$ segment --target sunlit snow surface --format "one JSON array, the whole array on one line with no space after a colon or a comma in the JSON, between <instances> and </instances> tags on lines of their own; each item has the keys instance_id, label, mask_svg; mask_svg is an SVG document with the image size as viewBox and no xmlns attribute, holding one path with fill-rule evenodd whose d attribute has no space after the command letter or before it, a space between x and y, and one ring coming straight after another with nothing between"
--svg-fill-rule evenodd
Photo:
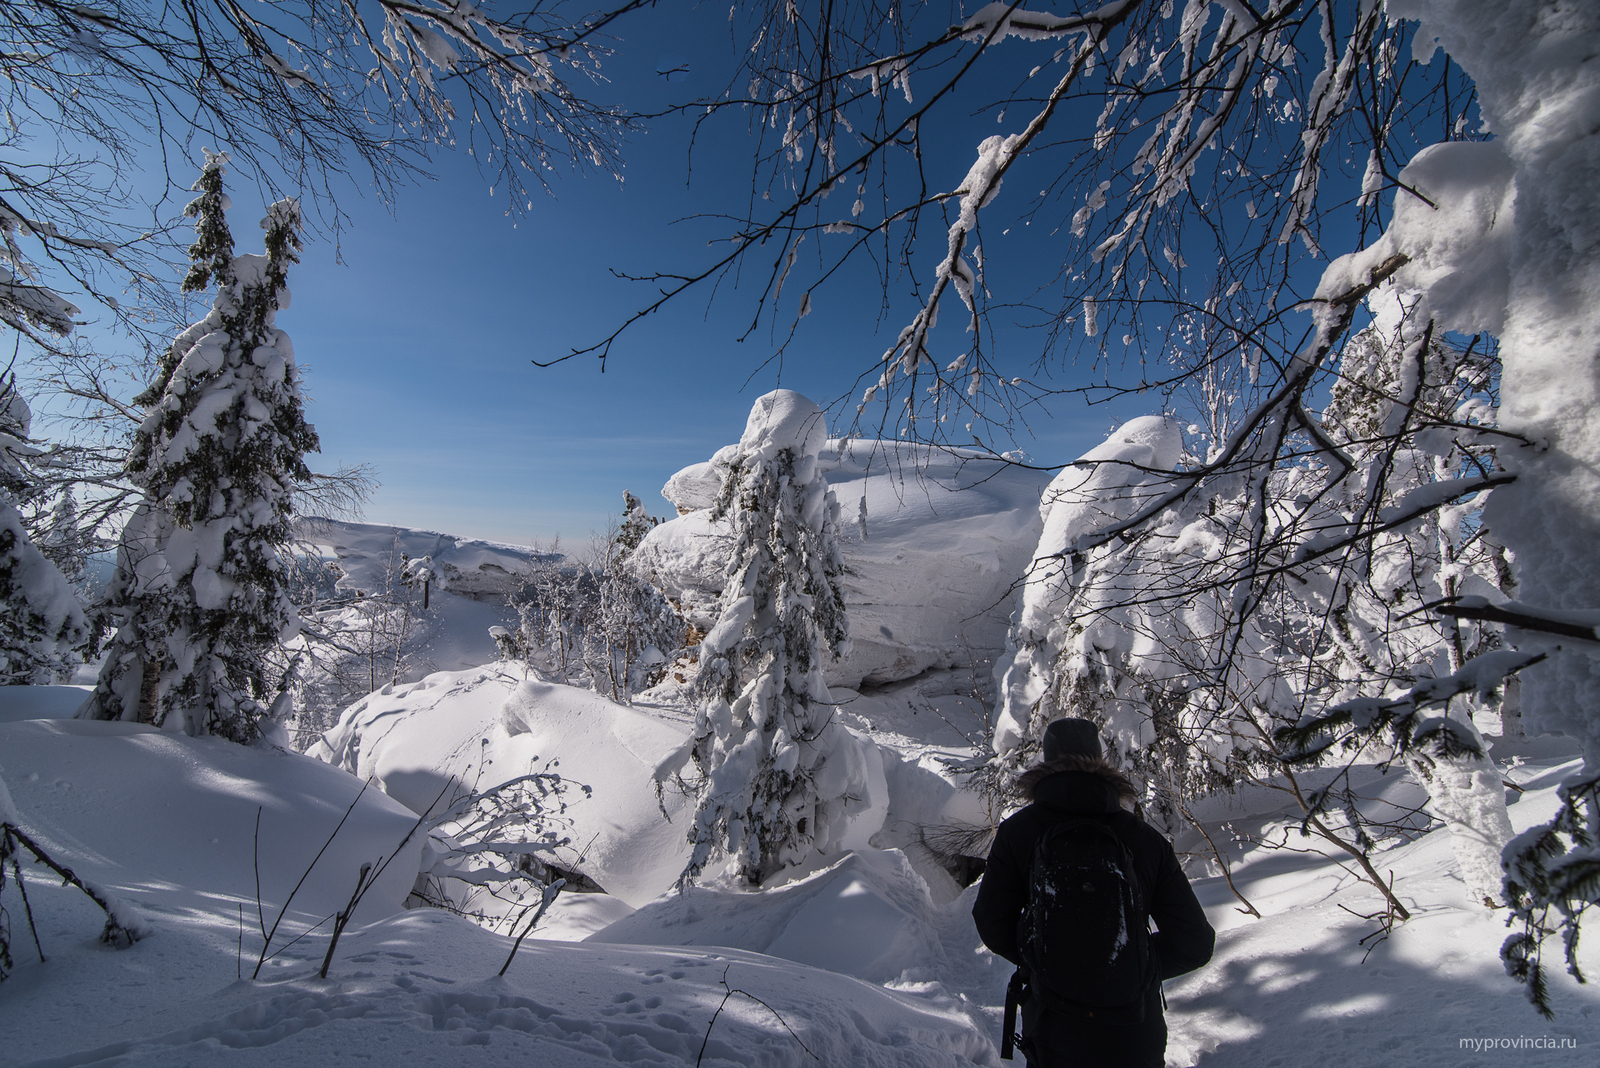
<instances>
[{"instance_id":1,"label":"sunlit snow surface","mask_svg":"<svg viewBox=\"0 0 1600 1068\"><path fill-rule=\"evenodd\" d=\"M262 807L262 895L267 921L361 786L353 777L307 757L180 737L123 724L13 719L6 703L68 708L72 697L0 690L0 768L27 828L69 865L137 907L155 933L126 951L98 946L99 910L31 865L23 868L49 963L38 963L14 887L6 891L17 969L0 988L0 1046L7 1064L322 1065L352 1059L425 1064L694 1064L741 1065L993 1065L1006 967L979 948L966 915L973 894L938 902L897 851L866 851L759 894L716 885L648 903L587 943L527 940L504 980L495 978L511 940L436 910L398 911L399 881L385 883L341 942L327 982L315 979L327 941L315 933L268 963L259 982L246 981L259 951L252 858L256 807ZM1221 935L1216 960L1200 973L1168 985L1171 1065L1299 1064L1312 1048L1341 1063L1399 1065L1509 1063L1529 1050L1467 1055L1461 1038L1574 1037L1578 1050L1539 1050L1540 1064L1593 1065L1600 995L1554 975L1555 1022L1541 1022L1499 969L1500 916L1469 908L1442 833L1379 854L1416 917L1368 952L1358 941L1376 926L1338 907L1373 913L1379 904L1333 861L1309 853L1234 849L1234 877L1265 918L1241 916L1220 877L1197 877L1195 885ZM301 891L284 929L294 935L343 903L360 863L391 851L412 818L394 801L370 788ZM1500 743L1495 755L1524 791L1510 807L1519 830L1551 812L1554 785L1575 763L1559 743ZM1213 834L1294 834L1292 815L1272 791L1256 791L1207 812ZM1373 774L1372 794L1402 806L1411 800L1404 777ZM449 685L386 694L393 717L408 694L420 704ZM585 747L633 760L603 733ZM539 933L577 937L587 925L580 919Z\"/></svg>"},{"instance_id":2,"label":"sunlit snow surface","mask_svg":"<svg viewBox=\"0 0 1600 1068\"><path fill-rule=\"evenodd\" d=\"M53 886L38 867L23 867L48 962L37 962L14 888L6 891L18 947L16 972L0 988L0 1044L7 1064L210 1064L238 1059L276 1065L323 1065L347 1058L423 1064L694 1064L705 1046L704 1064L833 1064L905 1066L995 1063L992 1044L953 998L892 991L851 978L737 950L597 946L528 940L504 980L495 978L511 941L437 910L399 911L399 887L386 880L367 901L367 923L345 933L328 982L315 979L327 941L315 934L273 959L255 984L247 981L258 951L253 855L255 808L264 807L260 853L267 921L361 786L357 780L310 757L177 736L125 724L37 720L0 723L0 769L28 829L63 861L137 907L155 932L128 950L98 946L99 911L74 891ZM412 820L403 807L370 789L297 896L289 938L343 903L361 863L393 850ZM707 1041L706 1029L730 989L746 991L728 998Z\"/></svg>"}]
</instances>

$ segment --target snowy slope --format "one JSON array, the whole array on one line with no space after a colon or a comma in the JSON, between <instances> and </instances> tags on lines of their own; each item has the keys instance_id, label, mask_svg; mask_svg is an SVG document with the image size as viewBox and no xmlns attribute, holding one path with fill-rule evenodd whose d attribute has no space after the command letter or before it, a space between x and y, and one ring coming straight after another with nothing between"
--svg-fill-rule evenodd
<instances>
[{"instance_id":1,"label":"snowy slope","mask_svg":"<svg viewBox=\"0 0 1600 1068\"><path fill-rule=\"evenodd\" d=\"M0 721L70 718L93 692L93 685L69 686L14 686L0 687Z\"/></svg>"},{"instance_id":2,"label":"snowy slope","mask_svg":"<svg viewBox=\"0 0 1600 1068\"><path fill-rule=\"evenodd\" d=\"M340 833L341 854L371 860L394 854L416 820L413 814L380 791L315 760L278 750L246 747L215 738L193 738L141 724L67 719L0 722L0 769L25 820L45 842L86 858L82 874L138 905L147 893L162 890L162 909L181 897L197 909L211 898L255 902L254 850L262 855L261 894L267 901L282 901L348 807L362 795ZM298 892L294 908L319 917L343 906L355 884L359 861L344 866L319 862ZM420 844L414 838L364 901L360 917L371 919L398 910L413 881Z\"/></svg>"},{"instance_id":3,"label":"snowy slope","mask_svg":"<svg viewBox=\"0 0 1600 1068\"><path fill-rule=\"evenodd\" d=\"M526 941L504 979L495 979L511 941L436 909L396 913L404 856L367 901L366 916L383 917L345 933L327 981L314 978L327 944L320 932L290 946L266 966L262 981L248 981L257 950L251 830L257 805L264 807L260 848L267 919L361 786L340 770L298 755L173 736L133 725L68 721L0 722L0 775L11 784L23 825L63 862L136 904L152 932L128 950L97 946L98 909L30 864L23 868L48 963L34 956L12 883L5 903L12 913L18 967L0 989L0 1054L8 1065L259 1063L288 1068L378 1057L383 1063L581 1065L635 1063L663 1066L835 1064L897 1066L995 1064L993 1047L951 1000L891 991L844 976L745 952ZM414 818L386 796L369 789L297 897L292 932L343 902L357 866L396 843Z\"/></svg>"},{"instance_id":4,"label":"snowy slope","mask_svg":"<svg viewBox=\"0 0 1600 1068\"><path fill-rule=\"evenodd\" d=\"M841 546L847 569L842 583L851 620L853 651L827 670L828 682L853 687L910 678L930 668L956 666L1003 650L1014 585L1037 542L1040 530L1039 499L1050 474L1022 469L966 450L941 450L895 442L829 441L819 463L843 510ZM722 525L712 523L706 507L721 479L710 461L676 474L662 493L689 512L654 529L639 550L639 567L686 608L691 620L705 627L713 618L728 556L721 545Z\"/></svg>"}]
</instances>

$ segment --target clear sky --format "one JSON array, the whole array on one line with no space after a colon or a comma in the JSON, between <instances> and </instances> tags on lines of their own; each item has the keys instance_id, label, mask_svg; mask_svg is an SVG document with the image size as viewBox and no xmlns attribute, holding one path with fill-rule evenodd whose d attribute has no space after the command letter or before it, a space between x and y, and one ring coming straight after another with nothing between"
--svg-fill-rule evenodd
<instances>
[{"instance_id":1,"label":"clear sky","mask_svg":"<svg viewBox=\"0 0 1600 1068\"><path fill-rule=\"evenodd\" d=\"M823 291L782 366L758 369L775 347L767 327L738 342L754 308L755 287L723 288L708 310L709 291L692 294L634 328L614 350L604 375L591 357L540 370L531 363L595 342L649 297L650 287L613 278L610 268L633 273L702 265L713 228L681 218L749 197L749 150L734 116L696 148L691 184L685 121L659 122L630 142L625 183L600 175L554 177L555 194L515 221L462 153L439 153L435 178L404 189L392 212L372 198L345 197L352 220L336 251L327 237L313 238L290 281L294 304L278 320L294 340L324 451L315 468L363 462L375 464L382 486L367 506L367 519L516 542L555 537L578 543L620 511L622 490L633 490L656 514L671 514L658 489L672 473L738 438L753 399L780 384L826 403L844 394L897 334L904 317L876 322L880 295L872 277L847 278ZM691 16L647 12L625 23L603 93L644 110L721 90L734 57L725 14L700 8ZM1038 463L1064 463L1099 441L1113 423L1113 412L1062 403L1053 418L1034 420L1039 439L1018 442ZM241 252L252 248L255 191L241 177L234 185L236 241ZM669 84L656 71L665 60L688 61L689 78ZM970 149L952 156L952 186L970 164Z\"/></svg>"},{"instance_id":2,"label":"clear sky","mask_svg":"<svg viewBox=\"0 0 1600 1068\"><path fill-rule=\"evenodd\" d=\"M403 187L392 206L347 185L338 188L349 221L340 236L310 232L302 263L289 275L293 304L277 320L293 339L323 450L313 469L370 463L382 484L365 509L367 520L507 541L581 544L620 512L623 490L632 490L657 515L671 512L657 491L671 474L737 439L754 398L780 385L852 412L857 375L873 366L917 308L907 279L891 270L890 308L884 314L878 276L865 262L821 288L781 364L769 360L779 339L768 322L746 335L764 277L760 269L691 293L632 328L612 350L605 374L589 356L541 370L533 365L597 342L656 294L653 287L612 274L692 273L715 259L725 226L695 215L743 209L751 194L751 144L743 114L730 111L695 138L691 168L690 119L652 121L625 146L626 176L551 174L553 193L513 218L463 151L438 151L431 176ZM594 97L644 113L719 94L728 84L747 26L730 27L727 8L681 0L626 16ZM1001 300L1025 300L1058 275L1069 242L1052 229L1077 206L1051 201L1033 227L1023 214L1044 195L1020 167L983 218L986 280ZM1094 408L1069 397L1026 412L1015 441L985 440L998 449L1021 447L1035 464L1069 463L1126 418L1159 410L1162 397L1153 394ZM1020 132L1033 109L974 112L971 95L952 100L940 123L925 122L921 133L929 187L948 190L960 184L983 137ZM986 100L1002 98L1043 55L1033 44L1010 39L988 50L977 80ZM990 349L1006 372L1044 380L1034 361L1045 340L999 313ZM236 249L258 251L262 197L250 174L230 176ZM961 316L947 310L946 322L932 334L935 357L964 351ZM919 257L926 278L946 245L936 218L927 217ZM1087 370L1053 366L1048 384L1061 389L1086 383ZM931 4L923 10L935 36L953 11ZM658 70L686 67L688 77L668 82ZM1333 255L1354 248L1354 240L1328 241ZM1293 268L1315 281L1320 261ZM1098 101L1063 104L1098 112Z\"/></svg>"}]
</instances>

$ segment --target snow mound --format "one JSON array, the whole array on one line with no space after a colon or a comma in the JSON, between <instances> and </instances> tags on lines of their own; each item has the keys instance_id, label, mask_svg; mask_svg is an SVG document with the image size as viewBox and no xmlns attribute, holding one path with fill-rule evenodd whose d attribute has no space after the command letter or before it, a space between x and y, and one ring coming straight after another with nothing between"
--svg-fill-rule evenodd
<instances>
[{"instance_id":1,"label":"snow mound","mask_svg":"<svg viewBox=\"0 0 1600 1068\"><path fill-rule=\"evenodd\" d=\"M752 892L729 885L708 884L656 900L587 939L590 943L727 946L751 950L875 982L931 978L948 964L935 925L938 912L926 885L900 850L863 850L849 854L827 868L787 884Z\"/></svg>"},{"instance_id":2,"label":"snow mound","mask_svg":"<svg viewBox=\"0 0 1600 1068\"><path fill-rule=\"evenodd\" d=\"M0 687L0 722L7 722L36 719L70 719L93 692L93 686L67 685L15 685Z\"/></svg>"},{"instance_id":3,"label":"snow mound","mask_svg":"<svg viewBox=\"0 0 1600 1068\"><path fill-rule=\"evenodd\" d=\"M847 570L841 581L851 621L852 651L824 668L827 683L854 689L909 678L932 668L966 664L1002 651L1013 601L1012 584L1039 540L1039 495L1050 477L975 452L882 441L828 441L817 460L846 517L838 534ZM662 491L685 515L654 528L636 553L637 567L682 606L690 621L706 629L714 622L728 556L725 524L713 523L704 503L714 499L729 456L745 446L742 441L709 462L683 470Z\"/></svg>"},{"instance_id":4,"label":"snow mound","mask_svg":"<svg viewBox=\"0 0 1600 1068\"><path fill-rule=\"evenodd\" d=\"M359 864L400 853L363 901L356 918L365 922L398 911L416 876L421 839L402 843L416 822L413 814L383 794L320 762L281 750L246 747L215 738L193 738L135 723L44 719L0 724L0 773L8 783L23 825L74 872L142 909L206 908L221 900L231 916L236 903L255 913L257 857L260 864L260 895L272 916L310 865L310 873L294 898L293 913L320 919L344 907L354 889ZM312 867L312 860L354 801L355 806L335 839L336 848Z\"/></svg>"},{"instance_id":5,"label":"snow mound","mask_svg":"<svg viewBox=\"0 0 1600 1068\"><path fill-rule=\"evenodd\" d=\"M671 887L687 861L687 799L668 789L658 800L654 785L657 765L683 747L688 731L578 688L523 679L521 666L503 663L468 671L435 673L412 685L385 687L347 709L337 726L307 753L364 778L373 778L388 795L419 814L434 803L451 779L484 788L549 766L569 784L564 800L571 845L553 856L557 866L584 874L629 905L640 906Z\"/></svg>"},{"instance_id":6,"label":"snow mound","mask_svg":"<svg viewBox=\"0 0 1600 1068\"><path fill-rule=\"evenodd\" d=\"M661 489L662 496L676 505L680 515L699 509L708 509L713 506L722 481L713 462L706 461L691 465L674 474Z\"/></svg>"},{"instance_id":7,"label":"snow mound","mask_svg":"<svg viewBox=\"0 0 1600 1068\"><path fill-rule=\"evenodd\" d=\"M718 619L718 603L730 554L728 526L723 522L712 522L710 506L717 492L714 488L704 497L706 505L696 504L679 517L657 525L645 537L634 555L634 567L674 601L689 621L703 629L709 629ZM681 511L689 506L685 502L702 500L701 496L686 495L674 499ZM673 488L670 482L664 490Z\"/></svg>"},{"instance_id":8,"label":"snow mound","mask_svg":"<svg viewBox=\"0 0 1600 1068\"><path fill-rule=\"evenodd\" d=\"M1373 300L1374 304L1393 303L1398 295L1408 306L1421 294L1427 303L1418 313L1437 317L1440 327L1470 333L1485 330L1498 335L1504 330L1509 289L1515 197L1515 166L1500 142L1439 142L1424 148L1401 170L1392 222L1381 238L1366 249L1335 259L1319 282L1318 297L1331 298L1364 283L1392 256L1401 255L1408 260Z\"/></svg>"}]
</instances>

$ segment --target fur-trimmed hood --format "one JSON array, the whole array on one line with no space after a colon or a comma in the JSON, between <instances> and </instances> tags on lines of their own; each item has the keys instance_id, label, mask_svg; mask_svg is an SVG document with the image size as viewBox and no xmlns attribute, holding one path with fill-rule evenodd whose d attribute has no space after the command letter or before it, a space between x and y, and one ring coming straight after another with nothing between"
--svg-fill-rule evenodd
<instances>
[{"instance_id":1,"label":"fur-trimmed hood","mask_svg":"<svg viewBox=\"0 0 1600 1068\"><path fill-rule=\"evenodd\" d=\"M1127 775L1104 758L1069 753L1053 761L1038 764L1022 774L1017 780L1015 789L1023 800L1030 803L1040 800L1050 803L1052 797L1039 798L1039 788L1046 780L1063 773L1075 773L1091 777L1107 786L1113 804L1118 807L1131 810L1138 797L1138 792ZM1054 794L1056 790L1047 790L1046 794Z\"/></svg>"}]
</instances>

